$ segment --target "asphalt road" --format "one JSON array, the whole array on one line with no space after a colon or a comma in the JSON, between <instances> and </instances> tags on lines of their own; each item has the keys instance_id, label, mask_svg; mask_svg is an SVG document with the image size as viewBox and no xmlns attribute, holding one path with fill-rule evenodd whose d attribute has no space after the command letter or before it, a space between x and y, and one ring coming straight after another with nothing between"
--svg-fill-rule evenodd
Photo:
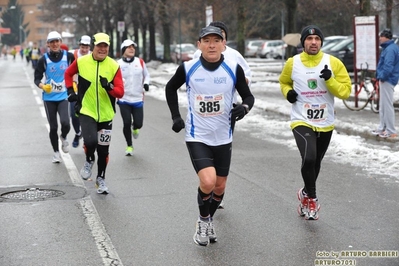
<instances>
[{"instance_id":1,"label":"asphalt road","mask_svg":"<svg viewBox=\"0 0 399 266\"><path fill-rule=\"evenodd\" d=\"M321 206L320 219L316 221L306 221L297 215L296 191L302 184L299 170L300 160L298 151L276 143L261 140L241 130L238 123L234 138L232 165L225 198L225 209L215 213L215 226L219 241L207 247L196 246L192 239L198 214L196 199L197 178L188 157L183 133L176 134L171 129L171 119L165 102L147 96L145 104L145 121L138 140L134 140L135 154L131 158L124 155L125 144L119 111L115 116L109 166L107 170L107 184L110 190L110 195L97 195L93 181L82 181L77 173L85 161L81 146L63 155L63 164L51 164L52 151L48 137L47 123L40 100L40 92L33 84L33 70L18 58L16 62L0 58L1 157L0 162L0 265L199 265L325 265L339 255L335 265L399 266L399 230L397 220L399 209L399 184L383 178L371 178L361 169L331 162L326 155L318 182L318 193ZM7 193L23 190L36 187L41 191L58 191L65 194L41 200L29 199L6 199ZM32 189L32 194L20 192L20 195L43 195ZM390 253L369 253L369 251L394 251ZM68 137L71 143L73 135L72 130ZM373 254L386 257L371 258Z\"/></svg>"}]
</instances>

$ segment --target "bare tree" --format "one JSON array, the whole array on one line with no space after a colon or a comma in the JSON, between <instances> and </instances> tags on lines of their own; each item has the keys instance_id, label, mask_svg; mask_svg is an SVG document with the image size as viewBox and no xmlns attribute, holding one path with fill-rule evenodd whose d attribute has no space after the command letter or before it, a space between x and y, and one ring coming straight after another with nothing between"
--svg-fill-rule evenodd
<instances>
[{"instance_id":1,"label":"bare tree","mask_svg":"<svg viewBox=\"0 0 399 266\"><path fill-rule=\"evenodd\" d=\"M163 42L164 46L163 55L163 60L166 62L170 62L172 61L170 55L170 46L171 42L170 29L171 26L169 14L168 10L169 10L168 0L161 0L161 4L159 6L159 14L163 32Z\"/></svg>"},{"instance_id":2,"label":"bare tree","mask_svg":"<svg viewBox=\"0 0 399 266\"><path fill-rule=\"evenodd\" d=\"M245 53L245 35L246 15L246 0L238 0L236 9L237 13L237 49L243 56Z\"/></svg>"},{"instance_id":3,"label":"bare tree","mask_svg":"<svg viewBox=\"0 0 399 266\"><path fill-rule=\"evenodd\" d=\"M239 41L239 50L243 53L243 44L246 39L250 38L281 39L284 27L285 32L297 32L306 25L315 24L322 28L324 35L347 35L352 34L353 15L376 14L375 5L370 5L370 0L328 0L328 2L319 0L285 0L281 1L269 0L241 0L237 1L225 0L202 0L198 1L176 0L94 0L89 4L82 0L43 0L43 5L46 9L43 13L42 19L48 22L63 23L58 19L67 16L76 20L76 35L87 34L91 35L97 32L103 31L113 36L119 36L117 30L117 21L124 21L126 29L123 33L123 39L134 36L133 41L140 42L139 48L142 55L147 59L152 60L156 58L157 32L164 45L165 61L169 58L169 45L174 43L185 42L195 43L198 37L199 29L206 26L205 7L210 4L213 9L213 19L223 21L228 27L228 39ZM387 24L391 25L391 14L394 0L385 0L388 20ZM119 51L120 39L115 42Z\"/></svg>"},{"instance_id":4,"label":"bare tree","mask_svg":"<svg viewBox=\"0 0 399 266\"><path fill-rule=\"evenodd\" d=\"M392 12L393 4L393 0L385 0L386 8L386 27L388 28L392 28Z\"/></svg>"}]
</instances>

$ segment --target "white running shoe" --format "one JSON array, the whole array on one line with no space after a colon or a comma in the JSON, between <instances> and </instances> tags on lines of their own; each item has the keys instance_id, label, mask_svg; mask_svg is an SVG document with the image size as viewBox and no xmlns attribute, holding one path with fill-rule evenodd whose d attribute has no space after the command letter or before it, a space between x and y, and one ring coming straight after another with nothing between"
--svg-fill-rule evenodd
<instances>
[{"instance_id":1,"label":"white running shoe","mask_svg":"<svg viewBox=\"0 0 399 266\"><path fill-rule=\"evenodd\" d=\"M210 243L213 243L217 242L217 236L215 231L213 222L213 218L211 217L208 223L208 228L207 232L209 239Z\"/></svg>"},{"instance_id":2,"label":"white running shoe","mask_svg":"<svg viewBox=\"0 0 399 266\"><path fill-rule=\"evenodd\" d=\"M198 245L202 246L206 246L209 244L210 240L208 234L208 222L198 219L196 223L196 229L195 233L193 237L194 242Z\"/></svg>"},{"instance_id":3,"label":"white running shoe","mask_svg":"<svg viewBox=\"0 0 399 266\"><path fill-rule=\"evenodd\" d=\"M381 134L384 134L386 132L384 131L379 131L377 128L376 130L372 130L370 133L375 136L377 136Z\"/></svg>"},{"instance_id":4,"label":"white running shoe","mask_svg":"<svg viewBox=\"0 0 399 266\"><path fill-rule=\"evenodd\" d=\"M300 202L299 206L298 207L298 214L303 217L307 213L308 203L309 198L307 194L303 192L303 188L302 188L298 190L297 195L298 199Z\"/></svg>"},{"instance_id":5,"label":"white running shoe","mask_svg":"<svg viewBox=\"0 0 399 266\"><path fill-rule=\"evenodd\" d=\"M106 187L105 179L101 177L97 177L96 182L97 193L100 194L108 194L109 191L107 185Z\"/></svg>"},{"instance_id":6,"label":"white running shoe","mask_svg":"<svg viewBox=\"0 0 399 266\"><path fill-rule=\"evenodd\" d=\"M218 208L219 209L224 209L224 200L222 200L219 205Z\"/></svg>"},{"instance_id":7,"label":"white running shoe","mask_svg":"<svg viewBox=\"0 0 399 266\"><path fill-rule=\"evenodd\" d=\"M60 135L60 139L62 143L62 147L61 147L63 152L66 153L70 152L69 151L69 147L68 149L69 144L68 141L61 136Z\"/></svg>"},{"instance_id":8,"label":"white running shoe","mask_svg":"<svg viewBox=\"0 0 399 266\"><path fill-rule=\"evenodd\" d=\"M94 164L94 162L93 161L89 162L85 161L85 162L80 172L80 174L82 178L82 179L86 180L90 178L92 173L92 168Z\"/></svg>"},{"instance_id":9,"label":"white running shoe","mask_svg":"<svg viewBox=\"0 0 399 266\"><path fill-rule=\"evenodd\" d=\"M308 206L307 211L305 214L305 219L308 220L318 220L319 216L320 205L317 198L309 198L308 201Z\"/></svg>"},{"instance_id":10,"label":"white running shoe","mask_svg":"<svg viewBox=\"0 0 399 266\"><path fill-rule=\"evenodd\" d=\"M53 164L54 163L60 163L61 161L61 157L59 152L57 151L56 153L55 151L52 159Z\"/></svg>"}]
</instances>

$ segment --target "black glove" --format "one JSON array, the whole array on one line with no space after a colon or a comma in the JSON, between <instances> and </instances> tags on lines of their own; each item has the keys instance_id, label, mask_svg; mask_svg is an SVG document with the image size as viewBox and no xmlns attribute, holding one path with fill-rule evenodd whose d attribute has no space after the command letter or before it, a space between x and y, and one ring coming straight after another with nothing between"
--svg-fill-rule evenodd
<instances>
[{"instance_id":1,"label":"black glove","mask_svg":"<svg viewBox=\"0 0 399 266\"><path fill-rule=\"evenodd\" d=\"M291 103L295 103L297 100L297 96L298 96L297 92L293 89L291 89L287 94L286 96L288 101Z\"/></svg>"},{"instance_id":2,"label":"black glove","mask_svg":"<svg viewBox=\"0 0 399 266\"><path fill-rule=\"evenodd\" d=\"M231 112L231 120L234 121L234 120L236 121L240 120L248 113L248 109L242 104L233 104L233 108Z\"/></svg>"},{"instance_id":3,"label":"black glove","mask_svg":"<svg viewBox=\"0 0 399 266\"><path fill-rule=\"evenodd\" d=\"M331 78L332 73L330 69L329 70L327 65L326 64L324 68L320 73L322 74L318 77L323 78L324 78L325 82L326 81Z\"/></svg>"},{"instance_id":4,"label":"black glove","mask_svg":"<svg viewBox=\"0 0 399 266\"><path fill-rule=\"evenodd\" d=\"M67 89L68 99L69 102L76 102L78 99L78 97L75 92L73 88L74 87L71 87Z\"/></svg>"},{"instance_id":5,"label":"black glove","mask_svg":"<svg viewBox=\"0 0 399 266\"><path fill-rule=\"evenodd\" d=\"M184 127L185 129L185 123L183 119L179 116L173 119L173 123L172 130L176 132L176 133L180 132Z\"/></svg>"},{"instance_id":6,"label":"black glove","mask_svg":"<svg viewBox=\"0 0 399 266\"><path fill-rule=\"evenodd\" d=\"M148 84L144 84L144 86L143 86L145 91L149 91L149 85Z\"/></svg>"},{"instance_id":7,"label":"black glove","mask_svg":"<svg viewBox=\"0 0 399 266\"><path fill-rule=\"evenodd\" d=\"M108 82L107 78L105 78L101 76L99 76L100 78L100 82L102 87L108 91L112 90L113 89L111 85L112 84Z\"/></svg>"}]
</instances>

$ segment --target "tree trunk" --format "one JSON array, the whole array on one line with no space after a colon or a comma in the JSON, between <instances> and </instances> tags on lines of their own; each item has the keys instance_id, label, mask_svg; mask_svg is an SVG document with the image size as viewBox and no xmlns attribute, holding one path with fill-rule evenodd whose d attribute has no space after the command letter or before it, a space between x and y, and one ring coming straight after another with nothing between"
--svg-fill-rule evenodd
<instances>
[{"instance_id":1,"label":"tree trunk","mask_svg":"<svg viewBox=\"0 0 399 266\"><path fill-rule=\"evenodd\" d=\"M297 0L285 0L285 2L287 13L287 28L286 33L295 33L297 32L296 25L296 18L297 4ZM296 47L288 46L286 48L286 52L285 57L288 58L292 56L296 50Z\"/></svg>"},{"instance_id":2,"label":"tree trunk","mask_svg":"<svg viewBox=\"0 0 399 266\"><path fill-rule=\"evenodd\" d=\"M239 0L237 3L237 49L241 54L243 57L245 54L245 34L246 14L246 4L245 0Z\"/></svg>"},{"instance_id":3,"label":"tree trunk","mask_svg":"<svg viewBox=\"0 0 399 266\"><path fill-rule=\"evenodd\" d=\"M359 0L360 16L368 16L370 13L370 0Z\"/></svg>"},{"instance_id":4,"label":"tree trunk","mask_svg":"<svg viewBox=\"0 0 399 266\"><path fill-rule=\"evenodd\" d=\"M161 4L159 6L159 14L162 26L163 34L163 43L164 47L163 56L163 62L171 62L170 51L171 38L170 29L170 21L167 10L168 10L168 4L167 0L161 0Z\"/></svg>"},{"instance_id":5,"label":"tree trunk","mask_svg":"<svg viewBox=\"0 0 399 266\"><path fill-rule=\"evenodd\" d=\"M393 0L387 0L385 1L386 3L386 28L390 28L391 30L392 26L392 12L393 4Z\"/></svg>"}]
</instances>

